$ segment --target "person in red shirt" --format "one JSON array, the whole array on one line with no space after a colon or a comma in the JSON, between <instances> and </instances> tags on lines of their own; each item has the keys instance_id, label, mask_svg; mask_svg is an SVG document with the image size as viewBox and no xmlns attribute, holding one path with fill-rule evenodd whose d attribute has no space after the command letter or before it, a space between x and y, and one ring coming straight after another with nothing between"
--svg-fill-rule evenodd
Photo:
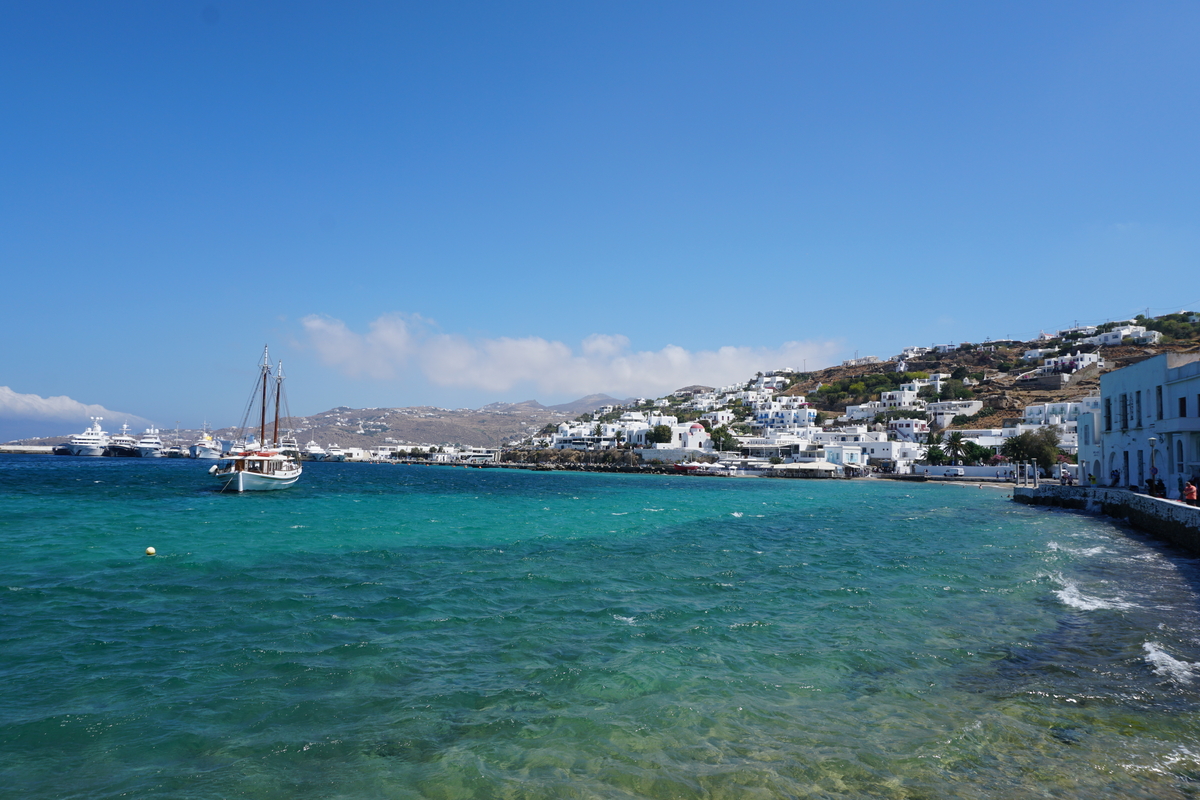
<instances>
[{"instance_id":1,"label":"person in red shirt","mask_svg":"<svg viewBox=\"0 0 1200 800\"><path fill-rule=\"evenodd\" d=\"M1188 505L1195 506L1197 505L1197 486L1190 480L1184 485L1183 498Z\"/></svg>"}]
</instances>

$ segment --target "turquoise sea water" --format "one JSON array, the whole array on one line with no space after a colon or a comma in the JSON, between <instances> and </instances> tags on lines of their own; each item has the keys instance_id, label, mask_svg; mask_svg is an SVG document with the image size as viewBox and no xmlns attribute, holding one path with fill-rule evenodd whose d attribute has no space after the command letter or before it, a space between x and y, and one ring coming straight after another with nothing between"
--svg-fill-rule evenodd
<instances>
[{"instance_id":1,"label":"turquoise sea water","mask_svg":"<svg viewBox=\"0 0 1200 800\"><path fill-rule=\"evenodd\" d=\"M1018 506L999 490L883 482L773 481L329 464L308 465L301 485L281 493L216 495L203 462L3 456L0 475L0 794L13 797L328 798L871 798L1188 797L1200 796L1200 564L1103 518Z\"/></svg>"}]
</instances>

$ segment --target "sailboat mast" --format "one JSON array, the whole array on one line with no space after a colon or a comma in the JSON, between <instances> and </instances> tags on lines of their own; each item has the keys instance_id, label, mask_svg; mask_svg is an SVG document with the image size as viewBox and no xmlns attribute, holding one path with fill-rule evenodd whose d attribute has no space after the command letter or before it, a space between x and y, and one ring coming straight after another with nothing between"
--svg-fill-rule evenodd
<instances>
[{"instance_id":1,"label":"sailboat mast","mask_svg":"<svg viewBox=\"0 0 1200 800\"><path fill-rule=\"evenodd\" d=\"M283 381L282 361L280 360L276 379L277 387L275 402L274 439L274 445L277 446L279 441L278 435L279 429L279 419L282 381Z\"/></svg>"},{"instance_id":2,"label":"sailboat mast","mask_svg":"<svg viewBox=\"0 0 1200 800\"><path fill-rule=\"evenodd\" d=\"M264 346L264 359L260 378L262 385L262 396L260 414L260 436L259 440L264 447L266 442L265 433L265 429L267 397L267 379L269 375L269 369L268 351L267 346Z\"/></svg>"}]
</instances>

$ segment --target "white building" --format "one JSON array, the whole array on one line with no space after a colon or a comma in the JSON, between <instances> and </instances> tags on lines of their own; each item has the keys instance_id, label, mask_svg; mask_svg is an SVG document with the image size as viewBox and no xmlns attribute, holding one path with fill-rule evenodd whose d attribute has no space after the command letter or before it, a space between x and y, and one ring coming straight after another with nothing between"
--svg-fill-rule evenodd
<instances>
[{"instance_id":1,"label":"white building","mask_svg":"<svg viewBox=\"0 0 1200 800\"><path fill-rule=\"evenodd\" d=\"M1071 421L1076 421L1085 408L1084 402L1079 401L1075 402L1057 402L1027 406L1024 410L1022 419L1027 424L1032 425L1059 424Z\"/></svg>"},{"instance_id":2,"label":"white building","mask_svg":"<svg viewBox=\"0 0 1200 800\"><path fill-rule=\"evenodd\" d=\"M773 393L787 388L788 378L782 375L769 375L765 374L758 377L753 387L760 392L767 393Z\"/></svg>"},{"instance_id":3,"label":"white building","mask_svg":"<svg viewBox=\"0 0 1200 800\"><path fill-rule=\"evenodd\" d=\"M900 441L913 442L924 440L928 435L930 428L928 421L921 419L897 419L887 422L887 430Z\"/></svg>"},{"instance_id":4,"label":"white building","mask_svg":"<svg viewBox=\"0 0 1200 800\"><path fill-rule=\"evenodd\" d=\"M915 381L907 384L903 384L900 389L882 392L880 402L885 409L922 410L925 406L925 402L917 396L921 385L929 385L929 381Z\"/></svg>"},{"instance_id":5,"label":"white building","mask_svg":"<svg viewBox=\"0 0 1200 800\"><path fill-rule=\"evenodd\" d=\"M1137 325L1123 325L1106 332L1080 340L1086 344L1094 344L1102 346L1111 346L1120 345L1126 337L1138 344L1157 344L1161 339L1161 333L1154 331L1148 331L1145 327Z\"/></svg>"},{"instance_id":6,"label":"white building","mask_svg":"<svg viewBox=\"0 0 1200 800\"><path fill-rule=\"evenodd\" d=\"M927 417L932 425L943 428L949 425L955 416L963 415L970 416L975 414L982 410L983 406L982 402L977 400L952 400L929 403L926 407Z\"/></svg>"},{"instance_id":7,"label":"white building","mask_svg":"<svg viewBox=\"0 0 1200 800\"><path fill-rule=\"evenodd\" d=\"M1103 370L1104 360L1099 353L1085 353L1077 352L1073 354L1046 358L1042 366L1044 373L1054 373L1054 372L1071 374L1094 364Z\"/></svg>"},{"instance_id":8,"label":"white building","mask_svg":"<svg viewBox=\"0 0 1200 800\"><path fill-rule=\"evenodd\" d=\"M1101 415L1101 396L1091 396L1078 401L1081 407L1076 419L1078 472L1076 477L1081 484L1088 485L1090 477L1094 476L1096 485L1106 485L1110 482L1107 476L1097 471L1102 468L1103 460L1100 435Z\"/></svg>"},{"instance_id":9,"label":"white building","mask_svg":"<svg viewBox=\"0 0 1200 800\"><path fill-rule=\"evenodd\" d=\"M885 412L888 408L882 401L871 401L867 403L847 406L844 414L839 419L839 421L860 421L873 419L878 415Z\"/></svg>"},{"instance_id":10,"label":"white building","mask_svg":"<svg viewBox=\"0 0 1200 800\"><path fill-rule=\"evenodd\" d=\"M715 411L711 411L702 415L701 419L711 422L714 427L722 425L728 425L733 423L736 418L732 411L725 409Z\"/></svg>"},{"instance_id":11,"label":"white building","mask_svg":"<svg viewBox=\"0 0 1200 800\"><path fill-rule=\"evenodd\" d=\"M1163 353L1101 377L1101 402L1097 429L1100 436L1099 462L1093 460L1089 467L1101 485L1115 484L1144 486L1147 478L1154 476L1163 479L1170 496L1178 497L1184 481L1200 476L1200 354ZM1095 459L1095 447L1088 450Z\"/></svg>"},{"instance_id":12,"label":"white building","mask_svg":"<svg viewBox=\"0 0 1200 800\"><path fill-rule=\"evenodd\" d=\"M1040 348L1036 349L1030 349L1025 351L1022 357L1022 361L1034 362L1057 354L1060 348Z\"/></svg>"}]
</instances>

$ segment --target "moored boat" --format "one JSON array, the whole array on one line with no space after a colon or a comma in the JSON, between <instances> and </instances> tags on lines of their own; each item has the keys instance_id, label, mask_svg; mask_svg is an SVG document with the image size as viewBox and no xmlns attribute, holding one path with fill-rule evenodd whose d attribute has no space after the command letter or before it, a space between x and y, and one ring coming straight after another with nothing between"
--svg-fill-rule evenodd
<instances>
[{"instance_id":1,"label":"moored boat","mask_svg":"<svg viewBox=\"0 0 1200 800\"><path fill-rule=\"evenodd\" d=\"M164 447L157 428L150 427L146 429L144 434L137 443L137 448L140 456L146 458L151 458L164 457Z\"/></svg>"},{"instance_id":2,"label":"moored boat","mask_svg":"<svg viewBox=\"0 0 1200 800\"><path fill-rule=\"evenodd\" d=\"M196 459L216 459L221 457L222 453L222 446L219 440L216 440L211 434L206 423L204 423L201 437L189 447L189 457Z\"/></svg>"},{"instance_id":3,"label":"moored boat","mask_svg":"<svg viewBox=\"0 0 1200 800\"><path fill-rule=\"evenodd\" d=\"M67 445L71 455L80 456L102 456L109 441L108 434L102 430L100 424L102 417L91 417L93 424L82 433L72 436Z\"/></svg>"},{"instance_id":4,"label":"moored boat","mask_svg":"<svg viewBox=\"0 0 1200 800\"><path fill-rule=\"evenodd\" d=\"M137 440L127 432L129 427L127 423L122 426L121 433L113 435L105 448L104 455L112 457L140 457Z\"/></svg>"},{"instance_id":5,"label":"moored boat","mask_svg":"<svg viewBox=\"0 0 1200 800\"><path fill-rule=\"evenodd\" d=\"M247 428L255 397L260 398L259 419L259 449L243 451L232 455L209 469L209 473L222 483L222 491L244 492L282 489L294 485L303 472L297 453L294 457L282 448L279 433L280 410L283 403L283 375L281 361L275 377L274 406L274 420L270 447L266 447L268 395L271 372L268 352L265 347L258 381L241 425L238 440L246 443L254 434L247 435Z\"/></svg>"},{"instance_id":6,"label":"moored boat","mask_svg":"<svg viewBox=\"0 0 1200 800\"><path fill-rule=\"evenodd\" d=\"M325 460L332 462L344 462L346 459L346 452L336 443L329 446L326 451L327 454Z\"/></svg>"},{"instance_id":7,"label":"moored boat","mask_svg":"<svg viewBox=\"0 0 1200 800\"><path fill-rule=\"evenodd\" d=\"M209 472L223 482L222 490L238 492L272 490L286 488L296 483L302 473L302 469L298 462L276 450L245 452L227 459L210 467Z\"/></svg>"},{"instance_id":8,"label":"moored boat","mask_svg":"<svg viewBox=\"0 0 1200 800\"><path fill-rule=\"evenodd\" d=\"M328 454L326 450L313 440L309 441L304 448L303 455L305 459L313 461L323 461L327 460Z\"/></svg>"},{"instance_id":9,"label":"moored boat","mask_svg":"<svg viewBox=\"0 0 1200 800\"><path fill-rule=\"evenodd\" d=\"M300 461L300 448L297 441L293 435L289 433L278 441L278 447L283 454Z\"/></svg>"}]
</instances>

